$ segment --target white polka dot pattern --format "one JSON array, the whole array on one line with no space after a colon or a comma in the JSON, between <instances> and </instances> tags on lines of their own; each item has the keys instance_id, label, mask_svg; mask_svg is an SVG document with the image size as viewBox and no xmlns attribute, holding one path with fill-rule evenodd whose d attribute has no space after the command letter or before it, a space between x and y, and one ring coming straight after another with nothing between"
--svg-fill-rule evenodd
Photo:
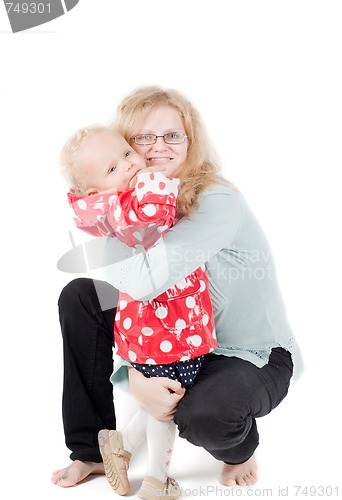
<instances>
[{"instance_id":1,"label":"white polka dot pattern","mask_svg":"<svg viewBox=\"0 0 342 500\"><path fill-rule=\"evenodd\" d=\"M175 323L175 327L177 330L181 330L185 328L186 326L186 322L182 319L177 319L177 321Z\"/></svg>"},{"instance_id":2,"label":"white polka dot pattern","mask_svg":"<svg viewBox=\"0 0 342 500\"><path fill-rule=\"evenodd\" d=\"M131 328L132 322L131 318L126 318L123 322L123 326L125 330L127 330Z\"/></svg>"},{"instance_id":3,"label":"white polka dot pattern","mask_svg":"<svg viewBox=\"0 0 342 500\"><path fill-rule=\"evenodd\" d=\"M195 298L192 296L188 296L190 297L187 297L185 302L187 307L190 308L194 308L196 304Z\"/></svg>"},{"instance_id":4,"label":"white polka dot pattern","mask_svg":"<svg viewBox=\"0 0 342 500\"><path fill-rule=\"evenodd\" d=\"M172 348L172 343L169 341L162 341L160 344L160 350L165 353L170 352Z\"/></svg>"},{"instance_id":5,"label":"white polka dot pattern","mask_svg":"<svg viewBox=\"0 0 342 500\"><path fill-rule=\"evenodd\" d=\"M125 358L129 357L127 349L133 350L137 355L137 363L145 363L149 360L154 360L157 365L176 361L180 359L184 361L209 352L217 347L211 302L209 296L208 277L202 269L198 268L197 270L173 287L152 300L143 302L137 302L130 300L125 294L121 294L121 300L127 301L127 306L122 312L121 318L115 324L119 330L124 332L128 343L120 345L119 354ZM132 321L131 326L128 330L124 328L124 321L128 318Z\"/></svg>"},{"instance_id":6,"label":"white polka dot pattern","mask_svg":"<svg viewBox=\"0 0 342 500\"><path fill-rule=\"evenodd\" d=\"M202 343L202 339L200 335L194 335L189 337L188 336L187 342L188 342L190 346L191 344L196 347L200 346Z\"/></svg>"},{"instance_id":7,"label":"white polka dot pattern","mask_svg":"<svg viewBox=\"0 0 342 500\"><path fill-rule=\"evenodd\" d=\"M134 210L130 210L129 212L129 216L128 214L130 220L134 222L135 222L139 219L138 218Z\"/></svg>"},{"instance_id":8,"label":"white polka dot pattern","mask_svg":"<svg viewBox=\"0 0 342 500\"><path fill-rule=\"evenodd\" d=\"M157 208L152 204L148 204L144 206L142 210L148 217L153 217L155 214L156 216Z\"/></svg>"},{"instance_id":9,"label":"white polka dot pattern","mask_svg":"<svg viewBox=\"0 0 342 500\"><path fill-rule=\"evenodd\" d=\"M152 333L154 333L152 328L148 327L143 327L141 330L142 334L145 336L150 336L154 334Z\"/></svg>"},{"instance_id":10,"label":"white polka dot pattern","mask_svg":"<svg viewBox=\"0 0 342 500\"><path fill-rule=\"evenodd\" d=\"M137 358L136 352L135 354L133 351L129 350L128 352L129 360L133 362L135 362Z\"/></svg>"},{"instance_id":11,"label":"white polka dot pattern","mask_svg":"<svg viewBox=\"0 0 342 500\"><path fill-rule=\"evenodd\" d=\"M213 350L217 345L212 309L209 295L208 280L204 265L153 300L142 302L136 301L121 291L115 318L115 342L118 354L131 362L157 364L162 364L181 359L185 361ZM163 173L147 172L138 175L137 184L135 190L119 193L98 194L81 198L70 194L69 199L76 225L94 236L115 236L128 245L145 249L156 243L174 223L176 200L178 193L179 179L168 179Z\"/></svg>"},{"instance_id":12,"label":"white polka dot pattern","mask_svg":"<svg viewBox=\"0 0 342 500\"><path fill-rule=\"evenodd\" d=\"M157 308L155 314L158 317L156 318L162 319L166 318L168 312L166 308L162 306L161 306Z\"/></svg>"},{"instance_id":13,"label":"white polka dot pattern","mask_svg":"<svg viewBox=\"0 0 342 500\"><path fill-rule=\"evenodd\" d=\"M137 182L135 190L137 195L138 200L141 201L146 194L150 192L157 195L162 195L171 194L177 197L178 193L179 179L173 179L165 177L165 175L160 172L148 173L150 172L146 172L137 175Z\"/></svg>"},{"instance_id":14,"label":"white polka dot pattern","mask_svg":"<svg viewBox=\"0 0 342 500\"><path fill-rule=\"evenodd\" d=\"M87 208L87 204L84 199L81 199L77 201L77 206L82 210L86 210Z\"/></svg>"}]
</instances>

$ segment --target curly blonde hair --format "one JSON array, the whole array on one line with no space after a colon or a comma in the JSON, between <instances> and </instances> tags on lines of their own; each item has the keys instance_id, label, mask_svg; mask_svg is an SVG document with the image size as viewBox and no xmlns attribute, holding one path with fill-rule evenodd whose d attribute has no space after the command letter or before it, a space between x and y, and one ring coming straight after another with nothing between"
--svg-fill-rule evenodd
<instances>
[{"instance_id":1,"label":"curly blonde hair","mask_svg":"<svg viewBox=\"0 0 342 500\"><path fill-rule=\"evenodd\" d=\"M104 132L112 132L111 128L96 124L94 124L89 126L78 129L65 143L60 153L60 163L63 177L70 183L70 188L74 194L82 196L85 195L86 186L82 177L82 165L79 164L77 154L82 147L90 138L95 136Z\"/></svg>"},{"instance_id":2,"label":"curly blonde hair","mask_svg":"<svg viewBox=\"0 0 342 500\"><path fill-rule=\"evenodd\" d=\"M216 162L212 160L212 152L208 140L207 134L198 112L185 96L173 89L163 89L157 86L146 86L135 90L118 105L116 117L111 126L118 130L129 143L131 138L142 125L150 112L157 107L166 105L175 108L179 113L182 119L185 132L188 137L188 147L187 158L179 176L181 181L177 204L178 215L190 215L198 206L199 195L211 185L217 183L224 184L236 189L232 184L223 177Z\"/></svg>"}]
</instances>

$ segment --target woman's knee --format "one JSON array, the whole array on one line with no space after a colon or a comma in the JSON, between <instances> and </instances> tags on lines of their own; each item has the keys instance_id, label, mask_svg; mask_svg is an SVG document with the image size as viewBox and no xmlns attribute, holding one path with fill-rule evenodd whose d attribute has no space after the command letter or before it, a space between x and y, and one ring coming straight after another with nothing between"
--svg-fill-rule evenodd
<instances>
[{"instance_id":1,"label":"woman's knee","mask_svg":"<svg viewBox=\"0 0 342 500\"><path fill-rule=\"evenodd\" d=\"M104 281L87 278L76 278L70 282L63 288L58 301L62 305L66 302L68 305L72 302L81 298L84 302L89 296L92 300L95 296L99 302L111 299L111 308L117 304L114 301L113 297L117 298L118 292L112 285Z\"/></svg>"},{"instance_id":2,"label":"woman's knee","mask_svg":"<svg viewBox=\"0 0 342 500\"><path fill-rule=\"evenodd\" d=\"M217 395L213 389L210 395L206 391L204 386L202 392L197 386L194 392L189 391L180 402L177 409L175 420L178 426L180 436L186 439L193 444L200 446L208 450L228 449L241 443L248 433L252 424L252 417L249 407L244 399L236 396L232 391L231 398L223 396L222 391Z\"/></svg>"},{"instance_id":3,"label":"woman's knee","mask_svg":"<svg viewBox=\"0 0 342 500\"><path fill-rule=\"evenodd\" d=\"M59 308L65 308L69 309L75 302L79 300L80 295L87 294L91 291L93 291L94 287L92 280L88 278L76 278L67 284L62 290L59 297L58 304Z\"/></svg>"},{"instance_id":4,"label":"woman's knee","mask_svg":"<svg viewBox=\"0 0 342 500\"><path fill-rule=\"evenodd\" d=\"M252 419L250 415L244 415L226 403L224 411L218 407L203 404L199 406L183 405L180 402L175 419L179 429L179 435L195 445L200 446L209 451L211 450L228 449L241 443L248 433L251 427Z\"/></svg>"},{"instance_id":5,"label":"woman's knee","mask_svg":"<svg viewBox=\"0 0 342 500\"><path fill-rule=\"evenodd\" d=\"M206 418L206 412L204 411L202 406L198 407L194 404L188 404L185 400L186 396L180 402L177 409L176 415L174 419L178 427L180 436L186 439L193 444L200 446L203 446L203 442L200 442L206 433L205 428L208 421Z\"/></svg>"}]
</instances>

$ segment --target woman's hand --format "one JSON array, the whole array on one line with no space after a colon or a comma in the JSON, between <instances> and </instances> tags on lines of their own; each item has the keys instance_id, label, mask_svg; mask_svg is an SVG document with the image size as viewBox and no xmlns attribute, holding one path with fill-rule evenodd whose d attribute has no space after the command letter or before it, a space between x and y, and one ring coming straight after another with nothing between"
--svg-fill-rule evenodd
<instances>
[{"instance_id":1,"label":"woman's hand","mask_svg":"<svg viewBox=\"0 0 342 500\"><path fill-rule=\"evenodd\" d=\"M165 377L154 377L148 378L134 368L130 368L128 371L130 392L153 417L159 420L169 420L173 418L176 412L176 408L179 402L185 394L185 390L178 381L175 381Z\"/></svg>"}]
</instances>

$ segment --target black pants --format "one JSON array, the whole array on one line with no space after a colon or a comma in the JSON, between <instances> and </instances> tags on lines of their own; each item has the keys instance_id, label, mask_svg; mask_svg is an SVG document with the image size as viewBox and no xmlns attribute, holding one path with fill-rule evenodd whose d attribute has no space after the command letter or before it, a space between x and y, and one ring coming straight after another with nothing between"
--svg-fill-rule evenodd
<instances>
[{"instance_id":1,"label":"black pants","mask_svg":"<svg viewBox=\"0 0 342 500\"><path fill-rule=\"evenodd\" d=\"M116 423L113 400L113 386L109 379L113 369L112 347L114 342L113 330L117 293L115 289L105 282L97 282L90 279L80 278L71 282L63 289L59 299L59 315L63 339L64 371L62 411L66 445L72 451L70 458L74 460L101 462L102 460L99 450L97 437L98 431L105 428L110 429L116 429ZM99 296L104 300L107 296L107 302L104 308L100 306ZM102 291L98 295L97 290Z\"/></svg>"},{"instance_id":2,"label":"black pants","mask_svg":"<svg viewBox=\"0 0 342 500\"><path fill-rule=\"evenodd\" d=\"M118 293L112 286L104 282L81 278L69 283L62 291L59 301L59 309L64 351L63 417L66 444L71 451L70 459L98 462L102 461L98 448L97 439L98 430L105 428L115 429L116 424L113 399L113 388L109 379L113 369L112 349L113 341L113 325ZM249 362L236 358L211 354L207 356L197 376L194 384L179 403L175 419L182 437L195 445L203 447L218 460L233 464L242 463L252 456L259 442L255 418L266 415L281 402L287 393L293 367L290 354L283 349L277 348L272 351L268 364L260 369Z\"/></svg>"},{"instance_id":3,"label":"black pants","mask_svg":"<svg viewBox=\"0 0 342 500\"><path fill-rule=\"evenodd\" d=\"M207 355L197 376L194 385L188 389L186 395L179 403L175 420L181 437L185 438L190 442L205 449L217 459L232 464L243 463L251 457L259 443L259 438L255 418L264 416L277 406L287 394L290 380L292 375L293 367L290 353L281 348L274 348L271 353L268 364L262 368L258 368L253 364L238 358L212 354Z\"/></svg>"}]
</instances>

